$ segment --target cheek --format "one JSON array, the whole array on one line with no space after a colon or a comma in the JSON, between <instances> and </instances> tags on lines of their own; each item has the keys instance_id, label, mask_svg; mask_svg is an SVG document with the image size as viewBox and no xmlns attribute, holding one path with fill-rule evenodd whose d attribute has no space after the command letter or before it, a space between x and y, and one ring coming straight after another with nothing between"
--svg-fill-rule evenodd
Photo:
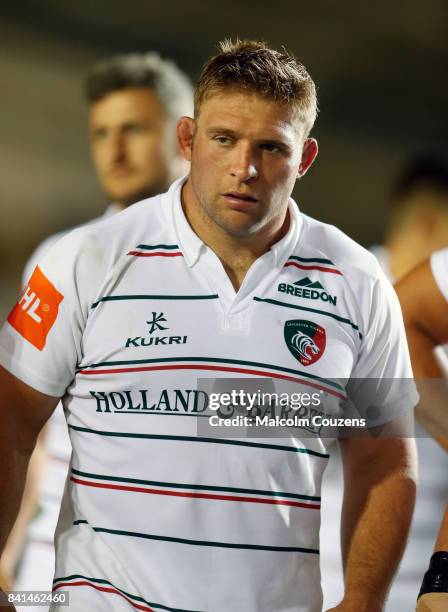
<instances>
[{"instance_id":1,"label":"cheek","mask_svg":"<svg viewBox=\"0 0 448 612\"><path fill-rule=\"evenodd\" d=\"M135 142L134 141L132 148L132 153L135 163L146 166L153 164L159 164L167 157L165 144L161 135L155 134Z\"/></svg>"},{"instance_id":2,"label":"cheek","mask_svg":"<svg viewBox=\"0 0 448 612\"><path fill-rule=\"evenodd\" d=\"M291 164L280 163L271 163L266 163L264 170L264 174L270 184L275 191L284 191L290 189L294 183L297 175L297 168Z\"/></svg>"},{"instance_id":3,"label":"cheek","mask_svg":"<svg viewBox=\"0 0 448 612\"><path fill-rule=\"evenodd\" d=\"M100 174L104 173L107 169L109 164L109 158L107 149L103 146L96 145L92 145L91 150L91 156L95 167L98 173Z\"/></svg>"}]
</instances>

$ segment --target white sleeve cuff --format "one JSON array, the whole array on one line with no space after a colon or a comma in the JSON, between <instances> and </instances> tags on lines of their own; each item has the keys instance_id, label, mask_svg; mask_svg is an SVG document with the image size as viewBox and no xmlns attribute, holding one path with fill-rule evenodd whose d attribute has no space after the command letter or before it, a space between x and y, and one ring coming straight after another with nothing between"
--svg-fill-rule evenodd
<instances>
[{"instance_id":1,"label":"white sleeve cuff","mask_svg":"<svg viewBox=\"0 0 448 612\"><path fill-rule=\"evenodd\" d=\"M430 258L430 263L433 276L439 289L447 302L448 300L448 249L443 249L433 253Z\"/></svg>"}]
</instances>

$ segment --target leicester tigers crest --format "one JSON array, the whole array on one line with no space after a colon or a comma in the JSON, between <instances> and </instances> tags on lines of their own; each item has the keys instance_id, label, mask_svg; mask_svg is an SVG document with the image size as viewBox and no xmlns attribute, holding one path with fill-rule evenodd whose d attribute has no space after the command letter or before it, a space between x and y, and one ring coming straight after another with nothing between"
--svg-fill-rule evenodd
<instances>
[{"instance_id":1,"label":"leicester tigers crest","mask_svg":"<svg viewBox=\"0 0 448 612\"><path fill-rule=\"evenodd\" d=\"M286 344L291 353L299 360L302 365L307 366L317 361L323 355L326 345L326 333L324 328L314 322L303 320L290 320L285 322L284 331L284 336Z\"/></svg>"}]
</instances>

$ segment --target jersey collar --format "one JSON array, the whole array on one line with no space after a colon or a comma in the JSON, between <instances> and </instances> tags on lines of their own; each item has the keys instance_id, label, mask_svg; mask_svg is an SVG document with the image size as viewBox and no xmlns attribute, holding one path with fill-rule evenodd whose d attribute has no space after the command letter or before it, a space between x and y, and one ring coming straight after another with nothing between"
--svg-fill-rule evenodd
<instances>
[{"instance_id":1,"label":"jersey collar","mask_svg":"<svg viewBox=\"0 0 448 612\"><path fill-rule=\"evenodd\" d=\"M185 216L181 203L181 190L183 185L189 176L186 175L171 185L167 195L171 195L170 201L171 207L171 216L178 243L183 253L186 262L189 267L193 267L200 257L205 248L205 244L202 241L192 229ZM270 248L275 266L281 268L296 247L302 232L303 222L302 216L296 203L290 198L288 209L290 220L290 225L288 231L285 236Z\"/></svg>"}]
</instances>

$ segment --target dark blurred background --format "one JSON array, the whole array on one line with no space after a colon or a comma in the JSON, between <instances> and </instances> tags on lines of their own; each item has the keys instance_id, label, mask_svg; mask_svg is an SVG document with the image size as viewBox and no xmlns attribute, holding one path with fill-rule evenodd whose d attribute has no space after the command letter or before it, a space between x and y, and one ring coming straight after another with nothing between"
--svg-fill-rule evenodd
<instances>
[{"instance_id":1,"label":"dark blurred background","mask_svg":"<svg viewBox=\"0 0 448 612\"><path fill-rule=\"evenodd\" d=\"M320 142L319 161L296 189L295 196L303 211L338 226L366 246L381 240L387 209L388 187L401 162L416 151L447 148L448 70L448 3L444 0L363 3L316 0L312 3L289 0L267 4L259 2L178 0L162 3L145 0L103 0L66 3L55 0L20 1L0 8L0 134L0 177L1 211L0 240L0 315L4 317L17 292L22 266L36 244L50 233L99 215L106 205L89 161L86 106L83 95L84 75L92 62L112 53L154 49L171 58L194 79L219 39L238 36L265 39L275 47L286 46L305 63L318 86L321 112L313 133Z\"/></svg>"}]
</instances>

